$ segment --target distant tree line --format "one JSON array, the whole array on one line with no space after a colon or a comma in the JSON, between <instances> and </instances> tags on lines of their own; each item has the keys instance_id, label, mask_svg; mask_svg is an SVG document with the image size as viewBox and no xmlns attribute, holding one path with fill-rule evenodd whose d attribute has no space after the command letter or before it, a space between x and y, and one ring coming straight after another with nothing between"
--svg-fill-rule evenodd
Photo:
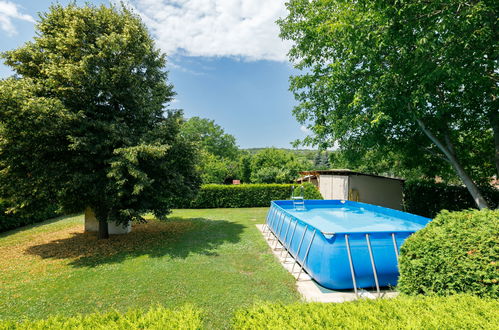
<instances>
[{"instance_id":1,"label":"distant tree line","mask_svg":"<svg viewBox=\"0 0 499 330\"><path fill-rule=\"evenodd\" d=\"M195 144L198 150L198 157L197 168L204 183L230 184L235 180L239 180L243 183L291 183L298 177L300 171L327 166L328 162L328 152L320 153L313 150L295 151L275 148L239 149L236 143L235 137L225 132L223 128L210 119L192 117L183 123L180 134Z\"/></svg>"}]
</instances>

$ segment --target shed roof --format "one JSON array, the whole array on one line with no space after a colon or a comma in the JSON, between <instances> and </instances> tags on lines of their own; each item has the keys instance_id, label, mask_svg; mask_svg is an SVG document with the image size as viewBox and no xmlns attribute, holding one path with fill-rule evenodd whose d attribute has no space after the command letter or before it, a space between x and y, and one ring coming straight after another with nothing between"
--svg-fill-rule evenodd
<instances>
[{"instance_id":1,"label":"shed roof","mask_svg":"<svg viewBox=\"0 0 499 330\"><path fill-rule=\"evenodd\" d=\"M358 175L375 177L396 180L401 181L405 181L404 179L391 177L383 176L372 174L365 173L354 171L347 169L331 169L327 170L302 171L298 173L304 176L311 175L319 176L322 175Z\"/></svg>"}]
</instances>

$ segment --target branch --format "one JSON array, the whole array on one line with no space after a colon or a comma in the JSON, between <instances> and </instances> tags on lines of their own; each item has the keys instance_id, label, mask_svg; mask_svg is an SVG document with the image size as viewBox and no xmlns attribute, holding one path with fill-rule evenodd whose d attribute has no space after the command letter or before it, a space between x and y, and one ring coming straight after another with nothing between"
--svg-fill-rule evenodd
<instances>
[{"instance_id":1,"label":"branch","mask_svg":"<svg viewBox=\"0 0 499 330\"><path fill-rule=\"evenodd\" d=\"M421 119L417 118L416 117L416 121L424 133L429 137L432 142L436 144L438 148L442 151L449 160L450 161L455 158L454 156L446 146L428 129Z\"/></svg>"},{"instance_id":2,"label":"branch","mask_svg":"<svg viewBox=\"0 0 499 330\"><path fill-rule=\"evenodd\" d=\"M453 144L451 141L449 136L446 132L444 136L445 142L448 148L450 153L455 156L456 155L455 152Z\"/></svg>"},{"instance_id":3,"label":"branch","mask_svg":"<svg viewBox=\"0 0 499 330\"><path fill-rule=\"evenodd\" d=\"M427 147L424 147L423 149L434 156L445 161L449 163L451 163L445 156L440 153L436 152L433 150Z\"/></svg>"}]
</instances>

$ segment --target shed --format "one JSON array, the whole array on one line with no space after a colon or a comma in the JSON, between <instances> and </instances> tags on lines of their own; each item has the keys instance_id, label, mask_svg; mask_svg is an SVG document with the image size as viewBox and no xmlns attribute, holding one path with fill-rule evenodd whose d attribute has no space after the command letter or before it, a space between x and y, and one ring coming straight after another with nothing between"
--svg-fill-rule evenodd
<instances>
[{"instance_id":1,"label":"shed","mask_svg":"<svg viewBox=\"0 0 499 330\"><path fill-rule=\"evenodd\" d=\"M301 177L296 181L300 183L310 182L317 186L324 199L333 199L357 201L381 206L399 210L403 210L403 188L404 180L402 179L376 175L357 172L346 169L332 169L330 170L324 170L306 171L300 172Z\"/></svg>"}]
</instances>

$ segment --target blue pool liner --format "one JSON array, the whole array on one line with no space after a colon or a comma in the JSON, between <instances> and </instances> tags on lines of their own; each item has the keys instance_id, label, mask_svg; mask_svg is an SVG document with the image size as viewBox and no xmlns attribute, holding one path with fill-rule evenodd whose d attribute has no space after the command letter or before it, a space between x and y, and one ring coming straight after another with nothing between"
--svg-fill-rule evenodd
<instances>
[{"instance_id":1,"label":"blue pool liner","mask_svg":"<svg viewBox=\"0 0 499 330\"><path fill-rule=\"evenodd\" d=\"M295 210L293 201L284 200L282 201L272 201L267 217L267 225L287 251L294 257L298 264L317 282L324 287L334 290L396 286L398 277L398 255L400 247L407 238L416 231L423 228L431 219L392 209L358 202L337 200L305 200L305 210Z\"/></svg>"}]
</instances>

